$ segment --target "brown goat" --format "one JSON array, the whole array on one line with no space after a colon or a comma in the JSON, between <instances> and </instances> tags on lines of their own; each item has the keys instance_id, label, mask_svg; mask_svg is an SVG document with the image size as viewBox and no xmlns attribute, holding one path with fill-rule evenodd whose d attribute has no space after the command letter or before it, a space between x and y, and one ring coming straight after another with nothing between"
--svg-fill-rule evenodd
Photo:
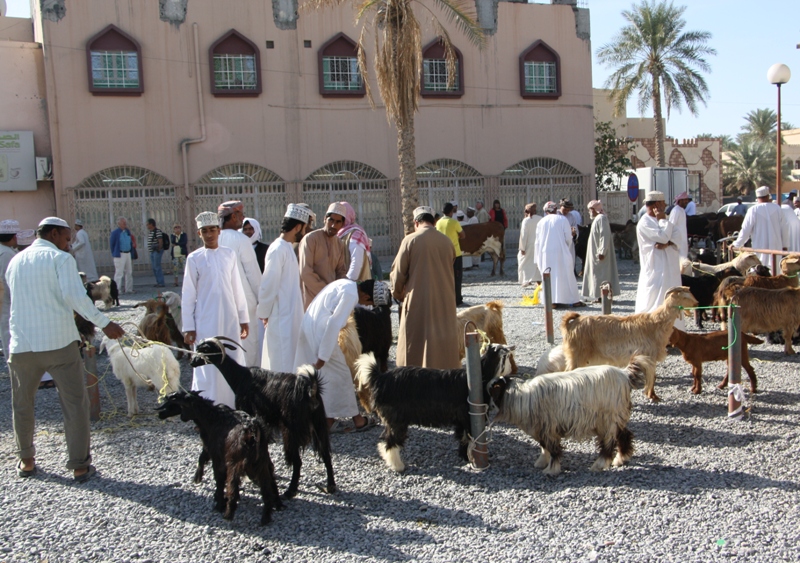
<instances>
[{"instance_id":1,"label":"brown goat","mask_svg":"<svg viewBox=\"0 0 800 563\"><path fill-rule=\"evenodd\" d=\"M751 333L766 333L778 331L782 331L784 339L784 350L787 355L793 355L792 342L792 336L800 324L800 288L787 288L774 290L751 287L744 287L733 297L732 302L740 306L741 322L741 331Z\"/></svg>"},{"instance_id":2,"label":"brown goat","mask_svg":"<svg viewBox=\"0 0 800 563\"><path fill-rule=\"evenodd\" d=\"M666 358L666 348L675 321L683 315L682 307L695 307L698 303L687 287L680 286L669 289L666 294L664 303L652 312L635 314L623 317L614 315L583 315L573 312L565 313L561 325L562 345L566 359L566 372L591 365L602 365L606 364L625 368L633 355L642 355L650 357L655 365ZM655 375L654 370L647 374L645 385L645 396L656 402L660 400L654 391Z\"/></svg>"},{"instance_id":3,"label":"brown goat","mask_svg":"<svg viewBox=\"0 0 800 563\"><path fill-rule=\"evenodd\" d=\"M461 310L457 314L456 326L458 335L460 360L465 357L464 329L465 325L471 320L479 329L485 333L491 343L507 345L503 329L503 322L502 311L504 306L502 302L498 301L493 301L482 305L478 305ZM517 373L518 369L512 354L510 357L511 373Z\"/></svg>"},{"instance_id":4,"label":"brown goat","mask_svg":"<svg viewBox=\"0 0 800 563\"><path fill-rule=\"evenodd\" d=\"M702 363L709 361L728 361L728 352L725 348L728 344L728 331L719 331L702 334L690 334L674 328L669 340L670 345L680 350L685 361L692 366L693 385L691 391L695 394L700 394L702 390ZM747 334L742 334L741 359L742 366L748 374L750 381L750 389L752 393L757 393L757 380L756 375L749 361L748 344L763 344L763 340ZM717 388L722 389L728 385L728 373Z\"/></svg>"},{"instance_id":5,"label":"brown goat","mask_svg":"<svg viewBox=\"0 0 800 563\"><path fill-rule=\"evenodd\" d=\"M139 328L142 333L150 340L155 340L170 345L174 345L183 349L190 350L189 346L185 344L184 338L174 319L170 313L168 306L163 298L149 299L149 300L137 304L136 307L144 307L147 312L144 318L140 321ZM164 312L164 323L167 331L165 339L160 339L165 336L163 330L160 326L160 322L155 319ZM148 327L152 325L159 327L157 329L147 328L156 338L152 338L145 333L145 321ZM179 351L176 358L181 359L184 354Z\"/></svg>"}]
</instances>

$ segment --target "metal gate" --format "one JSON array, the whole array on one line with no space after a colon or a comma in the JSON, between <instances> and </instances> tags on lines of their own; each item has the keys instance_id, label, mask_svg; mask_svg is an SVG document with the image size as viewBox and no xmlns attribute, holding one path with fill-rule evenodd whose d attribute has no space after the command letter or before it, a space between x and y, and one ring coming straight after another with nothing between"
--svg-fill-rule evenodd
<instances>
[{"instance_id":1,"label":"metal gate","mask_svg":"<svg viewBox=\"0 0 800 563\"><path fill-rule=\"evenodd\" d=\"M246 217L251 217L259 221L262 231L262 242L269 244L278 236L282 220L286 207L286 188L284 180L270 170L257 165L246 163L233 163L216 168L200 178L192 185L194 213L192 217L204 211L217 211L219 205L225 201L238 200L243 202Z\"/></svg>"},{"instance_id":2,"label":"metal gate","mask_svg":"<svg viewBox=\"0 0 800 563\"><path fill-rule=\"evenodd\" d=\"M89 237L98 271L105 274L113 273L114 268L109 245L110 232L116 228L117 217L126 217L129 228L136 239L139 258L134 263L134 271L150 271L150 264L146 241L147 235L146 222L148 218L153 218L161 229L168 233L179 216L179 203L174 185L167 178L147 169L131 166L116 166L93 174L74 187L66 189L70 210L74 219L81 219ZM169 258L165 252L163 263L169 263Z\"/></svg>"},{"instance_id":3,"label":"metal gate","mask_svg":"<svg viewBox=\"0 0 800 563\"><path fill-rule=\"evenodd\" d=\"M485 179L477 170L459 161L448 159L438 159L419 166L416 171L419 201L421 205L428 205L433 208L435 212L441 213L446 202L454 201L458 202L460 210L465 211L468 206L474 206L476 200L485 199Z\"/></svg>"},{"instance_id":4,"label":"metal gate","mask_svg":"<svg viewBox=\"0 0 800 563\"><path fill-rule=\"evenodd\" d=\"M600 191L597 197L602 201L605 213L611 223L624 224L633 218L635 204L630 201L627 191Z\"/></svg>"},{"instance_id":5,"label":"metal gate","mask_svg":"<svg viewBox=\"0 0 800 563\"><path fill-rule=\"evenodd\" d=\"M389 197L387 177L374 168L362 163L351 161L340 161L323 166L309 175L303 183L303 201L309 205L317 215L317 224L321 225L329 204L336 201L346 201L352 205L356 212L356 222L362 226L372 241L373 253L379 256L392 255L396 249L391 248L389 220L400 220L389 216Z\"/></svg>"},{"instance_id":6,"label":"metal gate","mask_svg":"<svg viewBox=\"0 0 800 563\"><path fill-rule=\"evenodd\" d=\"M520 227L524 214L524 206L530 202L537 202L539 214L547 201L558 201L563 198L571 199L576 209L584 218L586 224L586 204L588 200L587 188L590 178L568 164L554 158L533 158L518 163L506 169L499 178L499 198L503 208L507 213L509 226L505 235L506 251L518 249ZM491 208L491 202L487 202L487 207Z\"/></svg>"}]
</instances>

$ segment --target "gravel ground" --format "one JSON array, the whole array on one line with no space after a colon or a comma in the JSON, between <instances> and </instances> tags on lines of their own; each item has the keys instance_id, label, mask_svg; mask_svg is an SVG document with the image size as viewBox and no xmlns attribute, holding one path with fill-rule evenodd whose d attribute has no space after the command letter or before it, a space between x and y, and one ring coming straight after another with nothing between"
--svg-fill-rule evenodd
<instances>
[{"instance_id":1,"label":"gravel ground","mask_svg":"<svg viewBox=\"0 0 800 563\"><path fill-rule=\"evenodd\" d=\"M235 519L230 523L212 510L213 482L191 483L200 445L192 426L173 419L163 422L154 417L155 393L140 392L141 416L128 420L123 387L107 370L107 357L101 356L103 419L93 425L93 459L101 475L83 485L74 485L66 469L62 421L55 390L40 390L36 409L39 476L24 480L15 476L9 381L4 361L0 375L0 412L2 508L0 515L0 561L392 561L545 561L800 561L800 501L797 357L783 357L782 347L765 344L751 348L761 393L748 399L752 411L745 422L727 421L726 394L714 388L726 371L723 363L706 364L703 395L690 394L690 368L674 350L659 367L656 388L663 402L653 405L635 390L630 428L635 434L636 451L629 465L597 474L588 470L595 456L593 444L567 442L560 476L549 478L532 466L539 452L533 441L516 428L497 426L490 444L490 468L480 473L460 464L450 432L413 428L403 456L409 469L400 476L389 471L375 451L380 429L332 437L339 494L323 495L314 484L324 482L324 469L311 453L305 454L300 494L265 527L259 527L260 501L256 488L246 483ZM517 345L517 360L523 372L532 372L539 355L547 350L542 307L522 307L514 261L509 258L506 278L488 278L489 264L465 273L464 298L473 305L498 298L505 303L504 324L508 341ZM638 268L620 261L622 292L613 305L616 313L632 313ZM139 318L131 299L123 299L123 306L109 313L116 321ZM290 471L276 462L282 490ZM184 360L182 382L188 388L192 374ZM280 461L280 446L272 446L273 460ZM582 311L597 315L599 305Z\"/></svg>"}]
</instances>

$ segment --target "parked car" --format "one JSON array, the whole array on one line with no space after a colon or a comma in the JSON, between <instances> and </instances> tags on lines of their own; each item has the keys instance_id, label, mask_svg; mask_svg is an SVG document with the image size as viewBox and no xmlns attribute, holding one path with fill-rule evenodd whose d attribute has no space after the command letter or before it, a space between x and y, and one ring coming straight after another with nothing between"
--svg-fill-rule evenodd
<instances>
[{"instance_id":1,"label":"parked car","mask_svg":"<svg viewBox=\"0 0 800 563\"><path fill-rule=\"evenodd\" d=\"M718 213L725 213L726 215L730 215L730 213L734 207L738 205L738 202L734 202L732 203L726 204L719 208ZM744 202L744 204L748 210L752 207L756 205L756 202Z\"/></svg>"}]
</instances>

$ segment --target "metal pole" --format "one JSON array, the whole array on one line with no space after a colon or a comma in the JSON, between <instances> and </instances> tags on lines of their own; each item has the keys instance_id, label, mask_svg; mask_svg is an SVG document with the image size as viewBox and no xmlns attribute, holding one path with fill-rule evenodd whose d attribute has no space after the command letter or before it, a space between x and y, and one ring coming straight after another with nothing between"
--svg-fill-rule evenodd
<instances>
[{"instance_id":1,"label":"metal pole","mask_svg":"<svg viewBox=\"0 0 800 563\"><path fill-rule=\"evenodd\" d=\"M553 311L551 287L551 279L550 268L547 268L543 274L544 299L545 311L545 325L547 342L552 345L554 344Z\"/></svg>"},{"instance_id":2,"label":"metal pole","mask_svg":"<svg viewBox=\"0 0 800 563\"><path fill-rule=\"evenodd\" d=\"M97 373L96 348L90 344L83 349L83 356L86 375L86 380L87 390L90 402L90 421L99 421L101 409L98 380L96 375Z\"/></svg>"},{"instance_id":3,"label":"metal pole","mask_svg":"<svg viewBox=\"0 0 800 563\"><path fill-rule=\"evenodd\" d=\"M777 114L777 160L776 193L777 203L780 207L782 203L781 196L781 173L782 169L781 156L781 98L781 83L777 84L778 91ZM773 275L775 275L775 270L773 270Z\"/></svg>"},{"instance_id":4,"label":"metal pole","mask_svg":"<svg viewBox=\"0 0 800 563\"><path fill-rule=\"evenodd\" d=\"M472 452L472 461L475 468L482 469L488 467L488 451L486 438L484 434L486 409L483 397L482 375L480 354L481 340L480 336L476 331L465 334L466 360L466 369L468 381L469 397L470 427L471 435L475 441L475 446Z\"/></svg>"},{"instance_id":5,"label":"metal pole","mask_svg":"<svg viewBox=\"0 0 800 563\"><path fill-rule=\"evenodd\" d=\"M742 350L741 325L739 307L734 304L730 304L728 312L728 414L729 419L741 419L743 415L742 403L743 399L743 391L741 383L741 366Z\"/></svg>"},{"instance_id":6,"label":"metal pole","mask_svg":"<svg viewBox=\"0 0 800 563\"><path fill-rule=\"evenodd\" d=\"M610 286L608 282L604 282L601 286L601 290L602 312L605 316L611 314L612 310L612 294Z\"/></svg>"}]
</instances>

